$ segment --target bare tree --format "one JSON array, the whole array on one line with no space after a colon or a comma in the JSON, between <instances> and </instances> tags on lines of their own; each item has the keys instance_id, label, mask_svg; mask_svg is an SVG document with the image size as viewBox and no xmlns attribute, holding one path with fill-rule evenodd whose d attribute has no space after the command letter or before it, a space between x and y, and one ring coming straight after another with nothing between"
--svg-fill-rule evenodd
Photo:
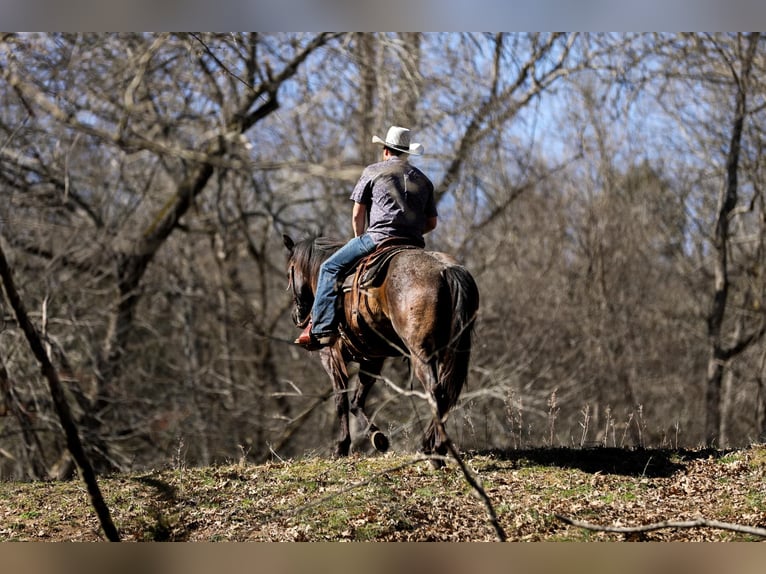
<instances>
[{"instance_id":1,"label":"bare tree","mask_svg":"<svg viewBox=\"0 0 766 574\"><path fill-rule=\"evenodd\" d=\"M414 33L286 34L3 34L0 48L0 229L10 260L61 379L97 471L176 462L203 463L246 455L252 459L326 451L334 417L326 383L313 358L290 344L296 332L289 319L280 233L349 235L349 194L363 167L377 156L369 137L394 124L410 125L426 145L427 155L413 159L437 184L441 225L428 239L430 246L454 255L476 275L483 301L471 374L462 403L448 422L450 436L468 448L545 442L629 444L665 440L669 431L691 442L704 439L708 410L720 440L741 441L761 431L764 357L760 347L765 292L762 175L763 122L762 38L743 34L466 34ZM2 472L38 478L55 466L65 476L73 463L57 460L65 450L47 390L13 319L0 332L2 363ZM406 444L429 411L380 387L370 406ZM728 288L713 299L716 263L722 256ZM392 362L385 376L407 379L407 365ZM714 242L712 220L723 222L721 241Z\"/></svg>"},{"instance_id":2,"label":"bare tree","mask_svg":"<svg viewBox=\"0 0 766 574\"><path fill-rule=\"evenodd\" d=\"M138 422L116 411L129 373L137 368L130 348L136 348L139 304L146 299L148 283L145 275L173 234L184 228L183 219L208 187L215 174L247 170L251 160L245 155L245 134L279 108L279 90L312 54L334 37L331 33L295 39L290 51L275 50L256 35L233 36L155 35L8 35L3 38L2 70L11 109L17 112L17 124L4 123L9 145L1 150L9 161L2 175L13 191L9 202L21 208L6 216L5 237L18 249L53 264L84 274L84 284L99 292L106 318L100 341L89 341L95 385L80 421L92 438L108 433L115 437L134 430L115 428L117 420L132 427ZM73 230L69 240L79 237L79 253L64 243L48 244L25 227L24 208L30 212L46 206L60 223ZM112 455L104 442L95 463L101 470L125 464ZM54 130L60 138L51 150L42 137L23 151L26 139ZM194 63L194 75L172 65L176 60ZM197 343L187 338L187 360ZM113 182L113 189L98 192L106 182ZM70 142L68 149L56 156L64 142ZM108 301L109 288L114 287L112 302Z\"/></svg>"},{"instance_id":3,"label":"bare tree","mask_svg":"<svg viewBox=\"0 0 766 574\"><path fill-rule=\"evenodd\" d=\"M706 301L700 299L700 313L705 321L708 350L707 369L704 375L704 442L709 445L727 443L727 417L733 411L731 397L734 372L749 363L754 346L764 336L764 317L758 308L763 286L750 273L761 266L759 251L760 207L757 170L752 170L756 156L750 124L757 125L760 102L762 89L757 72L762 66L759 47L762 41L759 34L682 35L661 46L658 51L666 59L682 57L684 67L668 66L666 72L670 82L660 96L670 116L677 118L679 126L688 143L685 153L697 158L718 176L714 181L705 173L700 174L697 185L708 195L700 197L696 217L700 229L707 227L711 231L702 234L695 249L703 272L698 279L709 281L709 286L697 283L699 295L708 289L711 297ZM696 92L693 107L682 100ZM702 219L709 213L713 224ZM710 181L718 182L717 188L711 189ZM743 387L745 376L736 384Z\"/></svg>"},{"instance_id":4,"label":"bare tree","mask_svg":"<svg viewBox=\"0 0 766 574\"><path fill-rule=\"evenodd\" d=\"M66 437L67 448L77 463L87 487L93 505L105 534L110 541L120 541L120 536L111 518L110 511L103 498L93 468L86 454L56 369L52 363L36 329L29 319L25 306L16 288L14 278L4 252L0 246L0 278L2 282L4 294L15 314L19 325L23 332L35 357L40 364L42 373L47 380L55 408ZM3 366L3 371L0 375L5 379L4 384L8 385L7 374Z\"/></svg>"},{"instance_id":5,"label":"bare tree","mask_svg":"<svg viewBox=\"0 0 766 574\"><path fill-rule=\"evenodd\" d=\"M760 33L748 34L746 39L738 38L732 55L721 54L728 60L735 92L733 117L726 156L725 181L719 194L713 241L716 255L713 262L714 292L708 318L708 334L711 348L707 377L706 408L706 443L711 445L720 439L723 421L721 389L726 363L761 339L766 331L766 322L762 315L754 327L743 329L740 322L732 337L725 335L723 326L729 303L729 279L730 269L728 260L732 238L730 232L730 222L739 201L739 190L740 158L745 122L748 115L748 97L754 58L758 47ZM714 40L712 48L721 53L725 48Z\"/></svg>"}]
</instances>

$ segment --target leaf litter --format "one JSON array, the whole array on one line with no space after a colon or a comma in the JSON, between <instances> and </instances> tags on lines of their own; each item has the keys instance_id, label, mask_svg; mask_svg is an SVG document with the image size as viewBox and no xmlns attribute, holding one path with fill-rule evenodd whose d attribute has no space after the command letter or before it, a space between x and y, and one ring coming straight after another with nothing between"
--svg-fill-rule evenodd
<instances>
[{"instance_id":1,"label":"leaf litter","mask_svg":"<svg viewBox=\"0 0 766 574\"><path fill-rule=\"evenodd\" d=\"M493 541L497 538L483 504L455 464L436 472L416 455L390 454L371 457L354 456L340 460L313 457L255 465L244 463L197 468L173 468L100 478L100 485L113 519L125 541ZM594 524L614 526L638 526L663 522L702 519L766 528L766 445L732 451L700 450L549 449L466 453L462 456L488 495L509 541L745 541L759 538L714 528L664 529L638 534L592 532L562 522L557 515ZM98 541L104 538L82 482L0 482L0 541Z\"/></svg>"}]
</instances>

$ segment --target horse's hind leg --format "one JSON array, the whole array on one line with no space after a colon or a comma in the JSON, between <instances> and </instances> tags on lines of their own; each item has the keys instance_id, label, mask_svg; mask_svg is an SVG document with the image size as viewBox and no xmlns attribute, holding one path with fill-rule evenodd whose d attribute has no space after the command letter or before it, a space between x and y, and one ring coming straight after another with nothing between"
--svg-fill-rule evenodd
<instances>
[{"instance_id":1,"label":"horse's hind leg","mask_svg":"<svg viewBox=\"0 0 766 574\"><path fill-rule=\"evenodd\" d=\"M427 455L438 455L438 457L430 460L432 466L436 469L443 467L445 463L441 457L445 457L448 451L443 427L445 414L448 408L448 403L438 385L436 360L425 361L412 357L414 374L421 382L426 392L430 394L433 400L432 419L424 434L423 445L423 452Z\"/></svg>"},{"instance_id":2,"label":"horse's hind leg","mask_svg":"<svg viewBox=\"0 0 766 574\"><path fill-rule=\"evenodd\" d=\"M383 359L372 361L365 361L360 364L359 375L359 382L351 402L351 411L356 417L361 419L366 428L366 432L374 448L380 452L386 452L389 447L389 440L385 435L369 418L366 412L365 407L366 398L382 369Z\"/></svg>"},{"instance_id":3,"label":"horse's hind leg","mask_svg":"<svg viewBox=\"0 0 766 574\"><path fill-rule=\"evenodd\" d=\"M448 453L447 440L444 430L446 407L446 402L437 389L432 394L436 404L436 413L433 413L432 419L427 428L424 437L423 445L425 454L430 455L438 455L438 458L434 458L430 461L432 466L437 469L443 467L445 463L443 459Z\"/></svg>"},{"instance_id":4,"label":"horse's hind leg","mask_svg":"<svg viewBox=\"0 0 766 574\"><path fill-rule=\"evenodd\" d=\"M320 355L322 365L332 380L336 410L340 424L340 430L333 456L339 457L348 456L351 442L349 423L349 405L347 388L348 384L348 376L346 367L340 352L334 348L323 349Z\"/></svg>"}]
</instances>

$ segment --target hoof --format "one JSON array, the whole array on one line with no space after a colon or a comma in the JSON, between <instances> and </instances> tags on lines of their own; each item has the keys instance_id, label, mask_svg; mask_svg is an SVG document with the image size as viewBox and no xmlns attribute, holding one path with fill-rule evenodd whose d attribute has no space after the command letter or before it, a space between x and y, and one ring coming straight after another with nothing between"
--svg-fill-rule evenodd
<instances>
[{"instance_id":1,"label":"hoof","mask_svg":"<svg viewBox=\"0 0 766 574\"><path fill-rule=\"evenodd\" d=\"M370 440L373 447L379 452L384 453L388 451L389 445L389 441L387 437L380 431L374 431L370 436Z\"/></svg>"},{"instance_id":2,"label":"hoof","mask_svg":"<svg viewBox=\"0 0 766 574\"><path fill-rule=\"evenodd\" d=\"M342 443L337 445L332 455L332 458L344 458L349 455L350 445L346 443Z\"/></svg>"},{"instance_id":3,"label":"hoof","mask_svg":"<svg viewBox=\"0 0 766 574\"><path fill-rule=\"evenodd\" d=\"M430 467L434 470L439 470L445 467L447 465L446 464L442 458L429 458L429 463Z\"/></svg>"}]
</instances>

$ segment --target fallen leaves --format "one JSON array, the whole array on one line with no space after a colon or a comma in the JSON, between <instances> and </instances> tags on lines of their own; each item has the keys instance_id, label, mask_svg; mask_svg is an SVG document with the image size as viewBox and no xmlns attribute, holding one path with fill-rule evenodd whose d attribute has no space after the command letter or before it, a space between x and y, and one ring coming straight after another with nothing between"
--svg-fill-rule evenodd
<instances>
[{"instance_id":1,"label":"fallen leaves","mask_svg":"<svg viewBox=\"0 0 766 574\"><path fill-rule=\"evenodd\" d=\"M145 474L101 479L101 487L124 540L259 541L492 541L496 539L483 504L455 466L434 472L413 456L392 455L336 461L314 458L267 464L174 469ZM750 540L753 536L711 528L664 528L640 533L587 531L555 518L563 515L577 522L628 528L669 522L735 523L756 528L766 528L766 447L757 447L731 452L687 451L623 451L616 449L515 451L464 455L491 500L501 524L511 541L602 540ZM84 489L77 483L4 483L0 483L0 540L100 540L99 526Z\"/></svg>"}]
</instances>

